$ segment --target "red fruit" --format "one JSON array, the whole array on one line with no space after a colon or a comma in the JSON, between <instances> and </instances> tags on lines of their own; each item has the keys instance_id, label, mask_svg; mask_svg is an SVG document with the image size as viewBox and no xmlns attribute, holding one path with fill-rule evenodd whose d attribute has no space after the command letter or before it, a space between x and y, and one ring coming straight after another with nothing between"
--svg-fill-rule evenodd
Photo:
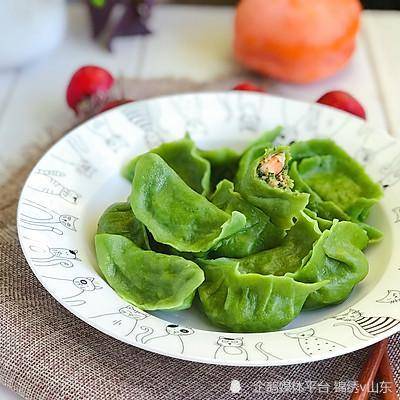
<instances>
[{"instance_id":1,"label":"red fruit","mask_svg":"<svg viewBox=\"0 0 400 400\"><path fill-rule=\"evenodd\" d=\"M112 100L108 102L102 106L98 113L102 113L103 112L111 109L120 105L126 104L127 103L134 102L134 100L128 99L119 99L115 100Z\"/></svg>"},{"instance_id":2,"label":"red fruit","mask_svg":"<svg viewBox=\"0 0 400 400\"><path fill-rule=\"evenodd\" d=\"M353 96L346 92L342 91L332 91L325 94L317 100L317 104L318 103L330 106L347 112L355 115L361 118L366 119L366 113L363 107Z\"/></svg>"},{"instance_id":3,"label":"red fruit","mask_svg":"<svg viewBox=\"0 0 400 400\"><path fill-rule=\"evenodd\" d=\"M66 99L69 106L71 108L78 114L79 109L79 105L82 101L87 100L96 95L104 95L110 89L114 82L113 76L106 70L97 66L85 66L78 69L72 76L67 88Z\"/></svg>"},{"instance_id":4,"label":"red fruit","mask_svg":"<svg viewBox=\"0 0 400 400\"><path fill-rule=\"evenodd\" d=\"M242 82L233 87L233 90L242 91L249 91L260 92L265 93L265 90L262 88L253 84L254 83L248 82Z\"/></svg>"}]
</instances>

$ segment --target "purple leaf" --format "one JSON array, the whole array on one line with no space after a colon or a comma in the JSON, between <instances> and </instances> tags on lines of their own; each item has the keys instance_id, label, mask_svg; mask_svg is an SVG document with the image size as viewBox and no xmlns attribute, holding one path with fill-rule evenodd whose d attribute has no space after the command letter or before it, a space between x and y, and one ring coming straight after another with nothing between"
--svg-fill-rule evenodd
<instances>
[{"instance_id":1,"label":"purple leaf","mask_svg":"<svg viewBox=\"0 0 400 400\"><path fill-rule=\"evenodd\" d=\"M104 7L95 7L89 3L89 8L92 25L93 38L98 38L102 33L106 32L105 41L109 50L111 47L111 43L114 37L121 36L142 35L149 34L150 30L147 28L146 23L150 15L151 9L154 4L154 0L106 0ZM113 18L113 10L117 5L122 8L122 13L117 19Z\"/></svg>"}]
</instances>

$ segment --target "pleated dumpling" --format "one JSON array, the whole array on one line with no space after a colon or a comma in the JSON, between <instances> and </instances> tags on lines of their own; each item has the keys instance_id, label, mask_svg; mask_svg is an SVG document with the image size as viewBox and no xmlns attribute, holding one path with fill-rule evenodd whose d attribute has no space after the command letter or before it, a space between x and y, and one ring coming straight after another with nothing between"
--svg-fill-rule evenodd
<instances>
[{"instance_id":1,"label":"pleated dumpling","mask_svg":"<svg viewBox=\"0 0 400 400\"><path fill-rule=\"evenodd\" d=\"M125 236L133 242L139 247L143 249L150 249L149 239L145 227L134 215L130 205L128 202L122 202L118 203L115 203L108 207L101 216L98 222L98 226L97 233L107 233Z\"/></svg>"},{"instance_id":2,"label":"pleated dumpling","mask_svg":"<svg viewBox=\"0 0 400 400\"><path fill-rule=\"evenodd\" d=\"M286 275L297 270L301 266L302 260L311 250L314 243L321 235L316 222L304 214L300 214L299 218L294 227L290 230L280 246L239 259L221 258L213 260L197 260L205 274L205 281L199 289L199 294L203 309L210 320L214 323L231 331L244 332L256 332L277 330L288 324L299 314L308 295L328 283L324 281L313 283L302 283Z\"/></svg>"},{"instance_id":3,"label":"pleated dumpling","mask_svg":"<svg viewBox=\"0 0 400 400\"><path fill-rule=\"evenodd\" d=\"M95 239L96 253L99 267L106 280L118 295L127 301L144 310L155 310L172 309L176 310L185 309L190 307L197 288L204 280L203 271L193 262L177 256L163 254L141 249L124 236L108 234L96 234Z\"/></svg>"},{"instance_id":4,"label":"pleated dumpling","mask_svg":"<svg viewBox=\"0 0 400 400\"><path fill-rule=\"evenodd\" d=\"M340 220L350 220L363 222L368 215L370 209L383 196L383 191L380 185L372 181L361 165L330 139L314 139L307 141L294 143L290 147L292 158L290 169L290 175L294 182L295 188L310 194L309 208L317 212L318 216L330 220L336 218Z\"/></svg>"},{"instance_id":5,"label":"pleated dumpling","mask_svg":"<svg viewBox=\"0 0 400 400\"><path fill-rule=\"evenodd\" d=\"M187 185L200 194L207 195L210 190L210 183L211 169L210 162L201 155L195 144L188 134L183 138L172 142L164 143L149 152L159 155L183 180ZM136 156L123 167L121 173L131 183L134 176L136 164L140 156Z\"/></svg>"},{"instance_id":6,"label":"pleated dumpling","mask_svg":"<svg viewBox=\"0 0 400 400\"><path fill-rule=\"evenodd\" d=\"M295 225L290 229L280 245L276 247L256 253L240 259L240 268L249 272L259 273L265 275L270 274L280 276L284 275L289 272L295 272L300 268L303 258L308 255L312 249L315 242L320 238L321 234L317 222L303 213L301 213Z\"/></svg>"},{"instance_id":7,"label":"pleated dumpling","mask_svg":"<svg viewBox=\"0 0 400 400\"><path fill-rule=\"evenodd\" d=\"M210 321L220 327L233 332L261 332L278 330L291 322L300 312L308 296L313 292L323 286L326 282L312 283L297 282L293 278L285 276L264 275L246 271L240 267L240 261L224 258L215 260L202 260L200 264L205 274L205 282L199 287L199 294L203 309Z\"/></svg>"},{"instance_id":8,"label":"pleated dumpling","mask_svg":"<svg viewBox=\"0 0 400 400\"><path fill-rule=\"evenodd\" d=\"M211 191L214 191L218 183L224 179L233 180L234 177L237 171L240 155L238 152L230 148L225 147L221 148L208 150L198 150L200 155L205 159L208 160L211 166Z\"/></svg>"},{"instance_id":9,"label":"pleated dumpling","mask_svg":"<svg viewBox=\"0 0 400 400\"><path fill-rule=\"evenodd\" d=\"M282 146L275 148L274 147L263 150L263 147L255 146L249 148L244 154L241 159L235 181L235 186L237 190L246 200L266 213L277 227L284 229L290 229L301 212L306 206L308 202L309 194L293 191L293 182L288 174L288 163L290 159L290 155L287 147Z\"/></svg>"},{"instance_id":10,"label":"pleated dumpling","mask_svg":"<svg viewBox=\"0 0 400 400\"><path fill-rule=\"evenodd\" d=\"M135 216L146 226L156 241L171 246L180 252L205 252L215 247L224 239L229 237L243 229L247 223L244 215L237 211L228 214L210 202L203 196L192 190L160 156L152 153L146 153L138 158L132 183L132 190L130 198L130 203Z\"/></svg>"},{"instance_id":11,"label":"pleated dumpling","mask_svg":"<svg viewBox=\"0 0 400 400\"><path fill-rule=\"evenodd\" d=\"M364 229L354 223L346 221L338 222L336 219L330 229L324 231L322 235L314 245L312 250L309 254L303 261L302 266L294 273L289 275L298 281L312 283L328 280L327 284L309 296L305 304L306 308L318 308L342 302L349 296L355 285L365 278L369 270L367 258L362 251L368 244L368 236Z\"/></svg>"},{"instance_id":12,"label":"pleated dumpling","mask_svg":"<svg viewBox=\"0 0 400 400\"><path fill-rule=\"evenodd\" d=\"M212 257L226 257L241 258L279 245L285 235L285 231L272 224L269 217L262 211L245 200L239 193L235 191L233 183L227 180L223 180L218 185L216 190L211 199L214 204L221 209L230 214L234 211L240 211L246 218L246 225L241 231L222 241L215 250L211 254Z\"/></svg>"}]
</instances>

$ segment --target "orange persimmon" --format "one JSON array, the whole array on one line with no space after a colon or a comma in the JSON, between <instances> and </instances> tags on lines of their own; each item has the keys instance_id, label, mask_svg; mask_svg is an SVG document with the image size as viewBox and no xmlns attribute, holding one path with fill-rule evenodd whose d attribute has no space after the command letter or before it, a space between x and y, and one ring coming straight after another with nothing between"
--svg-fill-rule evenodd
<instances>
[{"instance_id":1,"label":"orange persimmon","mask_svg":"<svg viewBox=\"0 0 400 400\"><path fill-rule=\"evenodd\" d=\"M315 81L332 75L345 66L354 50L356 37L360 23L361 5L359 0L241 0L236 10L234 48L236 59L249 68L265 75L277 78L284 81L303 83Z\"/></svg>"}]
</instances>

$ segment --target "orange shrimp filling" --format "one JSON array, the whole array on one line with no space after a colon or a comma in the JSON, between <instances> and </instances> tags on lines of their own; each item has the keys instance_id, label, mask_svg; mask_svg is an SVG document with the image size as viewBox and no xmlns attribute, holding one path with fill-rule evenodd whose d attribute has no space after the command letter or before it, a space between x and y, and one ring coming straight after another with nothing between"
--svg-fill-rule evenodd
<instances>
[{"instance_id":1,"label":"orange shrimp filling","mask_svg":"<svg viewBox=\"0 0 400 400\"><path fill-rule=\"evenodd\" d=\"M259 170L265 175L269 175L267 174L272 173L277 176L283 169L285 165L285 162L286 158L284 153L277 153L269 156L260 162Z\"/></svg>"},{"instance_id":2,"label":"orange shrimp filling","mask_svg":"<svg viewBox=\"0 0 400 400\"><path fill-rule=\"evenodd\" d=\"M293 182L287 174L286 171L286 156L284 152L278 152L270 155L261 160L258 166L258 173L259 177L263 180L270 186L274 188L287 189L291 189L293 186Z\"/></svg>"}]
</instances>

